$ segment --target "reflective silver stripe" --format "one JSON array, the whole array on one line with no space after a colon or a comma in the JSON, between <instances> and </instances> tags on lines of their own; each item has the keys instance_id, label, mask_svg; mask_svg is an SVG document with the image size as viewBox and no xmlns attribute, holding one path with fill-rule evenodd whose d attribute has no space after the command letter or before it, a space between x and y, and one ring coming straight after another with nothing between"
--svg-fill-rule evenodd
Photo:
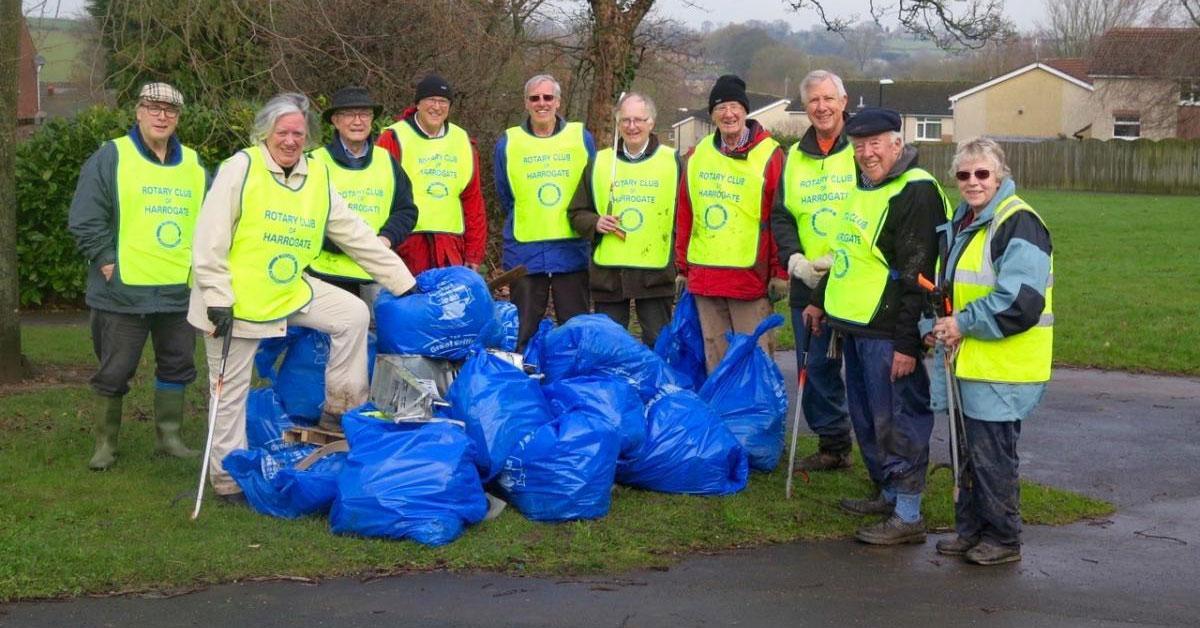
<instances>
[{"instance_id":1,"label":"reflective silver stripe","mask_svg":"<svg viewBox=\"0 0 1200 628\"><path fill-rule=\"evenodd\" d=\"M1054 313L1043 313L1039 318L1038 323L1034 326L1041 327L1049 327L1053 326L1054 322Z\"/></svg>"},{"instance_id":2,"label":"reflective silver stripe","mask_svg":"<svg viewBox=\"0 0 1200 628\"><path fill-rule=\"evenodd\" d=\"M1054 274L1050 273L1048 277L1047 286L1045 287L1049 288L1054 286Z\"/></svg>"},{"instance_id":3,"label":"reflective silver stripe","mask_svg":"<svg viewBox=\"0 0 1200 628\"><path fill-rule=\"evenodd\" d=\"M954 283L959 284L985 286L994 286L995 282L995 275L988 269L981 271L972 271L956 269L953 279Z\"/></svg>"}]
</instances>

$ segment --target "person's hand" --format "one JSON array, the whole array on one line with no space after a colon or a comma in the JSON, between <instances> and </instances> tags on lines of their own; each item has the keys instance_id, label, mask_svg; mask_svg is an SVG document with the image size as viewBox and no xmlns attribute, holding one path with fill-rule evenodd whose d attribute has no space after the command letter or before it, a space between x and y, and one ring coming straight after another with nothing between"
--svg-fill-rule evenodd
<instances>
[{"instance_id":1,"label":"person's hand","mask_svg":"<svg viewBox=\"0 0 1200 628\"><path fill-rule=\"evenodd\" d=\"M207 317L214 326L214 336L220 338L225 336L230 333L234 321L232 307L207 307Z\"/></svg>"},{"instance_id":2,"label":"person's hand","mask_svg":"<svg viewBox=\"0 0 1200 628\"><path fill-rule=\"evenodd\" d=\"M111 282L115 267L116 264L110 263L108 264L102 265L99 269L101 273L104 277L107 282Z\"/></svg>"},{"instance_id":3,"label":"person's hand","mask_svg":"<svg viewBox=\"0 0 1200 628\"><path fill-rule=\"evenodd\" d=\"M390 250L392 246L390 239L383 235L379 235L378 238L379 242L386 248Z\"/></svg>"},{"instance_id":4,"label":"person's hand","mask_svg":"<svg viewBox=\"0 0 1200 628\"><path fill-rule=\"evenodd\" d=\"M803 319L809 328L810 332L813 336L820 336L821 334L825 316L822 309L814 305L809 305L803 310L802 315Z\"/></svg>"},{"instance_id":5,"label":"person's hand","mask_svg":"<svg viewBox=\"0 0 1200 628\"><path fill-rule=\"evenodd\" d=\"M948 349L952 349L958 345L962 338L961 332L957 324L957 319L953 316L943 317L938 319L933 329L933 334L937 340L943 342Z\"/></svg>"},{"instance_id":6,"label":"person's hand","mask_svg":"<svg viewBox=\"0 0 1200 628\"><path fill-rule=\"evenodd\" d=\"M687 278L682 274L677 274L675 278L675 296L677 301L687 289Z\"/></svg>"},{"instance_id":7,"label":"person's hand","mask_svg":"<svg viewBox=\"0 0 1200 628\"><path fill-rule=\"evenodd\" d=\"M467 262L463 265L467 268L475 272L479 272L480 264L478 263Z\"/></svg>"},{"instance_id":8,"label":"person's hand","mask_svg":"<svg viewBox=\"0 0 1200 628\"><path fill-rule=\"evenodd\" d=\"M802 253L795 253L790 256L788 262L788 274L802 282L811 289L816 287L821 277L824 273L817 270L812 263Z\"/></svg>"},{"instance_id":9,"label":"person's hand","mask_svg":"<svg viewBox=\"0 0 1200 628\"><path fill-rule=\"evenodd\" d=\"M611 215L602 215L599 219L595 227L596 232L603 234L614 233L620 229L620 221L618 217Z\"/></svg>"},{"instance_id":10,"label":"person's hand","mask_svg":"<svg viewBox=\"0 0 1200 628\"><path fill-rule=\"evenodd\" d=\"M930 348L934 348L937 342L935 337L932 332L924 335L922 339L925 347Z\"/></svg>"},{"instance_id":11,"label":"person's hand","mask_svg":"<svg viewBox=\"0 0 1200 628\"><path fill-rule=\"evenodd\" d=\"M787 279L777 277L773 277L769 280L767 288L769 301L773 303L780 301L787 298L789 294L789 284Z\"/></svg>"},{"instance_id":12,"label":"person's hand","mask_svg":"<svg viewBox=\"0 0 1200 628\"><path fill-rule=\"evenodd\" d=\"M916 358L899 352L894 352L891 373L891 381L895 382L899 379L909 375L914 372L916 365Z\"/></svg>"}]
</instances>

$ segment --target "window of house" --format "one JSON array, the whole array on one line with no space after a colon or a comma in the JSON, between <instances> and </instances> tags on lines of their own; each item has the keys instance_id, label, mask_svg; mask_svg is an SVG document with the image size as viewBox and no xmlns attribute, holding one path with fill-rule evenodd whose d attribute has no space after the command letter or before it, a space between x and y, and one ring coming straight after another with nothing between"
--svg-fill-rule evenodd
<instances>
[{"instance_id":1,"label":"window of house","mask_svg":"<svg viewBox=\"0 0 1200 628\"><path fill-rule=\"evenodd\" d=\"M916 140L921 141L940 141L942 136L942 119L935 117L918 117L916 120Z\"/></svg>"},{"instance_id":2,"label":"window of house","mask_svg":"<svg viewBox=\"0 0 1200 628\"><path fill-rule=\"evenodd\" d=\"M1185 79L1180 82L1180 105L1200 106L1200 80L1193 80Z\"/></svg>"},{"instance_id":3,"label":"window of house","mask_svg":"<svg viewBox=\"0 0 1200 628\"><path fill-rule=\"evenodd\" d=\"M1113 137L1121 139L1136 139L1140 137L1140 114L1124 112L1126 113L1114 113Z\"/></svg>"}]
</instances>

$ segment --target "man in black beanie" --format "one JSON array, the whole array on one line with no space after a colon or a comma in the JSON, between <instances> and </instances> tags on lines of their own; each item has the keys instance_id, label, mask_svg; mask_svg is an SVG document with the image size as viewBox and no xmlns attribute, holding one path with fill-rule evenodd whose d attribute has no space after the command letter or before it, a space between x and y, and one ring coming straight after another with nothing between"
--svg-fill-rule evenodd
<instances>
[{"instance_id":1,"label":"man in black beanie","mask_svg":"<svg viewBox=\"0 0 1200 628\"><path fill-rule=\"evenodd\" d=\"M733 74L719 77L709 94L708 107L715 132L700 140L686 157L685 174L680 188L676 228L677 293L689 289L695 297L705 346L706 368L711 374L728 349L726 331L750 334L772 310L768 298L775 301L787 295L787 277L778 259L776 242L768 224L783 164L783 153L778 144L758 122L748 118L750 108L744 81ZM771 351L771 334L761 336L763 350Z\"/></svg>"},{"instance_id":2,"label":"man in black beanie","mask_svg":"<svg viewBox=\"0 0 1200 628\"><path fill-rule=\"evenodd\" d=\"M414 275L431 268L462 265L477 269L483 260L487 235L487 223L480 181L478 153L474 142L464 130L448 121L455 94L447 80L436 74L429 74L417 83L412 107L405 110L399 120L381 133L378 144L395 158L412 179L415 200L420 212L413 234L395 249Z\"/></svg>"}]
</instances>

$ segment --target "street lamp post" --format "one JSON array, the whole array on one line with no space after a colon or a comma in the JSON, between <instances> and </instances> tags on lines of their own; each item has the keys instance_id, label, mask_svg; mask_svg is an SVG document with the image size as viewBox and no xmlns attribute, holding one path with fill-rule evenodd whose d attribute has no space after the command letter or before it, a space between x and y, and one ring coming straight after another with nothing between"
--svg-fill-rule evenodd
<instances>
[{"instance_id":1,"label":"street lamp post","mask_svg":"<svg viewBox=\"0 0 1200 628\"><path fill-rule=\"evenodd\" d=\"M890 85L894 84L894 80L889 78L884 78L879 80L879 89L878 106L882 108L883 106L883 89L885 85Z\"/></svg>"}]
</instances>

